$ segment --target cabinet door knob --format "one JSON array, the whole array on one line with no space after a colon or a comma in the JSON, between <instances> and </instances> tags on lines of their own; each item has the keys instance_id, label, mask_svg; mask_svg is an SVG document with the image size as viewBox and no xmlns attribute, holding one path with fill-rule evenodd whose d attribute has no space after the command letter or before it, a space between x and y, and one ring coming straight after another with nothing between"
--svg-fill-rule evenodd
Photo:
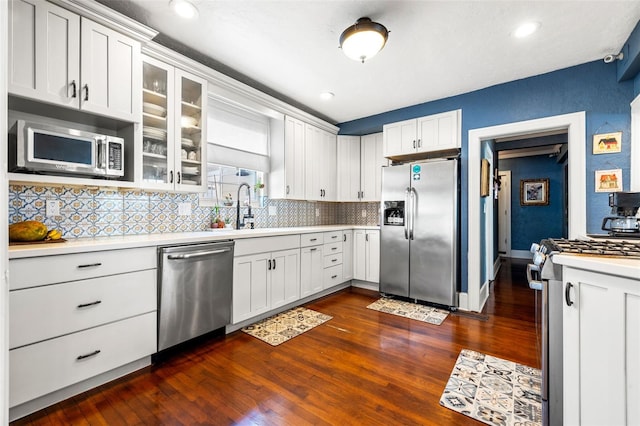
<instances>
[{"instance_id":1,"label":"cabinet door knob","mask_svg":"<svg viewBox=\"0 0 640 426\"><path fill-rule=\"evenodd\" d=\"M567 306L571 306L575 303L570 299L570 289L574 286L569 282L567 282L565 290L565 301L567 305Z\"/></svg>"}]
</instances>

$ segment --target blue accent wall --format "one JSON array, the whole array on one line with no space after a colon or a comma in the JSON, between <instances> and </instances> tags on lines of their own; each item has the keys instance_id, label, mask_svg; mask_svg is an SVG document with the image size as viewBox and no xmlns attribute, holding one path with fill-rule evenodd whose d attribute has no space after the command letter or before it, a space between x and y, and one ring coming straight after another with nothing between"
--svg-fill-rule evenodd
<instances>
[{"instance_id":1,"label":"blue accent wall","mask_svg":"<svg viewBox=\"0 0 640 426\"><path fill-rule=\"evenodd\" d=\"M587 232L597 232L602 218L609 214L606 193L594 193L595 170L623 168L624 189L629 190L630 152L630 103L634 97L633 79L618 83L615 64L606 64L601 60L588 63L447 98L408 107L340 124L340 134L353 135L362 135L381 131L384 124L462 108L461 199L461 289L467 291L467 206L468 160L467 149L469 129L473 129L582 111L586 112L587 157L586 166ZM623 132L622 150L621 154L591 155L592 137L595 132L610 132L614 130Z\"/></svg>"},{"instance_id":2,"label":"blue accent wall","mask_svg":"<svg viewBox=\"0 0 640 426\"><path fill-rule=\"evenodd\" d=\"M557 158L544 155L505 159L500 159L499 166L501 171L511 170L511 250L529 250L532 243L537 242L545 238L562 238L563 234L563 163L557 163ZM525 179L537 179L540 178L549 178L549 204L545 206L520 206L520 180Z\"/></svg>"}]
</instances>

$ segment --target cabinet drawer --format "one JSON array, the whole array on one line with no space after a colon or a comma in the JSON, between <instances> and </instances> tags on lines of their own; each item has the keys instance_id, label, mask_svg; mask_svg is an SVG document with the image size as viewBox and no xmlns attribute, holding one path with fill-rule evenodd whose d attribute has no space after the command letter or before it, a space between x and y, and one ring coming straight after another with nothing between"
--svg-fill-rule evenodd
<instances>
[{"instance_id":1,"label":"cabinet drawer","mask_svg":"<svg viewBox=\"0 0 640 426\"><path fill-rule=\"evenodd\" d=\"M323 244L324 240L323 233L310 233L308 234L302 234L301 237L301 241L300 243L301 247L311 246L316 245Z\"/></svg>"},{"instance_id":2,"label":"cabinet drawer","mask_svg":"<svg viewBox=\"0 0 640 426\"><path fill-rule=\"evenodd\" d=\"M323 288L326 289L334 286L339 284L343 282L342 275L343 277L342 265L337 265L324 269L324 273Z\"/></svg>"},{"instance_id":3,"label":"cabinet drawer","mask_svg":"<svg viewBox=\"0 0 640 426\"><path fill-rule=\"evenodd\" d=\"M234 255L236 257L246 255L268 253L273 251L294 249L300 247L300 235L284 235L286 236L264 237L260 237L235 240Z\"/></svg>"},{"instance_id":4,"label":"cabinet drawer","mask_svg":"<svg viewBox=\"0 0 640 426\"><path fill-rule=\"evenodd\" d=\"M342 231L334 231L330 232L325 232L323 236L323 240L325 244L338 242L342 242Z\"/></svg>"},{"instance_id":5,"label":"cabinet drawer","mask_svg":"<svg viewBox=\"0 0 640 426\"><path fill-rule=\"evenodd\" d=\"M12 407L118 367L152 354L156 351L156 313L153 312L91 329L9 351L10 379L10 406Z\"/></svg>"},{"instance_id":6,"label":"cabinet drawer","mask_svg":"<svg viewBox=\"0 0 640 426\"><path fill-rule=\"evenodd\" d=\"M324 268L328 268L337 265L341 265L343 261L343 254L341 253L337 253L333 254L328 254L324 256L324 261L323 266Z\"/></svg>"},{"instance_id":7,"label":"cabinet drawer","mask_svg":"<svg viewBox=\"0 0 640 426\"><path fill-rule=\"evenodd\" d=\"M10 349L122 319L157 310L156 269L111 276L13 291L9 293L10 313Z\"/></svg>"},{"instance_id":8,"label":"cabinet drawer","mask_svg":"<svg viewBox=\"0 0 640 426\"><path fill-rule=\"evenodd\" d=\"M157 267L157 255L156 247L146 247L142 248L91 252L84 253L17 259L13 259L9 261L10 290L33 287L42 285L58 283L90 278L148 269L153 269Z\"/></svg>"},{"instance_id":9,"label":"cabinet drawer","mask_svg":"<svg viewBox=\"0 0 640 426\"><path fill-rule=\"evenodd\" d=\"M343 251L343 245L342 241L339 242L327 244L324 245L324 251L325 255L333 254L338 253L342 253Z\"/></svg>"}]
</instances>

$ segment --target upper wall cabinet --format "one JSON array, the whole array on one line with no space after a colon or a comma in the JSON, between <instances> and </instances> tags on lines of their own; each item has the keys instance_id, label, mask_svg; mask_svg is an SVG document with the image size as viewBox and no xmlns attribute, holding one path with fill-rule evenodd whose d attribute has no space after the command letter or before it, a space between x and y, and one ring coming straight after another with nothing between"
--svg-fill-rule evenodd
<instances>
[{"instance_id":1,"label":"upper wall cabinet","mask_svg":"<svg viewBox=\"0 0 640 426\"><path fill-rule=\"evenodd\" d=\"M385 125L383 126L384 142L384 156L390 158L401 157L409 155L461 148L461 109L447 112Z\"/></svg>"},{"instance_id":2,"label":"upper wall cabinet","mask_svg":"<svg viewBox=\"0 0 640 426\"><path fill-rule=\"evenodd\" d=\"M295 118L286 115L283 122L278 120L271 127L271 171L269 175L269 195L271 198L305 200L305 123ZM276 125L284 123L284 127Z\"/></svg>"},{"instance_id":3,"label":"upper wall cabinet","mask_svg":"<svg viewBox=\"0 0 640 426\"><path fill-rule=\"evenodd\" d=\"M207 84L205 80L149 57L143 57L143 112L142 187L150 189L160 189L193 192L204 192L206 183L202 176L206 171L206 141L202 138L206 131Z\"/></svg>"},{"instance_id":4,"label":"upper wall cabinet","mask_svg":"<svg viewBox=\"0 0 640 426\"><path fill-rule=\"evenodd\" d=\"M383 155L383 132L364 136L338 136L337 146L338 153L337 162L338 168L337 179L337 190L338 196L337 201L364 201L369 202L380 201L381 191L381 167L388 165L388 161Z\"/></svg>"},{"instance_id":5,"label":"upper wall cabinet","mask_svg":"<svg viewBox=\"0 0 640 426\"><path fill-rule=\"evenodd\" d=\"M336 135L335 135L311 125L305 123L305 196L306 200L324 201L335 201L336 197Z\"/></svg>"},{"instance_id":6,"label":"upper wall cabinet","mask_svg":"<svg viewBox=\"0 0 640 426\"><path fill-rule=\"evenodd\" d=\"M43 0L11 0L9 4L9 66L8 89L10 94L76 109L129 122L139 122L141 107L141 50L140 43L106 27Z\"/></svg>"}]
</instances>

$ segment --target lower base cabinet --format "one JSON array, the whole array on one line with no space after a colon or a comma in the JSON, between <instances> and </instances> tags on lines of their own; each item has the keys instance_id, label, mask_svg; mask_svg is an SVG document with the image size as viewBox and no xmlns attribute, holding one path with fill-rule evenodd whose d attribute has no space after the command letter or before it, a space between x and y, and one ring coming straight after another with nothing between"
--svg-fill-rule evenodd
<instances>
[{"instance_id":1,"label":"lower base cabinet","mask_svg":"<svg viewBox=\"0 0 640 426\"><path fill-rule=\"evenodd\" d=\"M640 425L640 330L640 276L636 280L571 268L563 267L563 279L566 298L563 310L563 406L565 425L589 424L594 425Z\"/></svg>"},{"instance_id":2,"label":"lower base cabinet","mask_svg":"<svg viewBox=\"0 0 640 426\"><path fill-rule=\"evenodd\" d=\"M379 279L380 247L380 241L379 230L354 230L354 249L353 279L378 283Z\"/></svg>"},{"instance_id":3,"label":"lower base cabinet","mask_svg":"<svg viewBox=\"0 0 640 426\"><path fill-rule=\"evenodd\" d=\"M313 247L305 247L301 249L300 265L301 275L301 297L305 297L317 293L323 289L323 272L324 268L323 263L323 246L315 246Z\"/></svg>"}]
</instances>

